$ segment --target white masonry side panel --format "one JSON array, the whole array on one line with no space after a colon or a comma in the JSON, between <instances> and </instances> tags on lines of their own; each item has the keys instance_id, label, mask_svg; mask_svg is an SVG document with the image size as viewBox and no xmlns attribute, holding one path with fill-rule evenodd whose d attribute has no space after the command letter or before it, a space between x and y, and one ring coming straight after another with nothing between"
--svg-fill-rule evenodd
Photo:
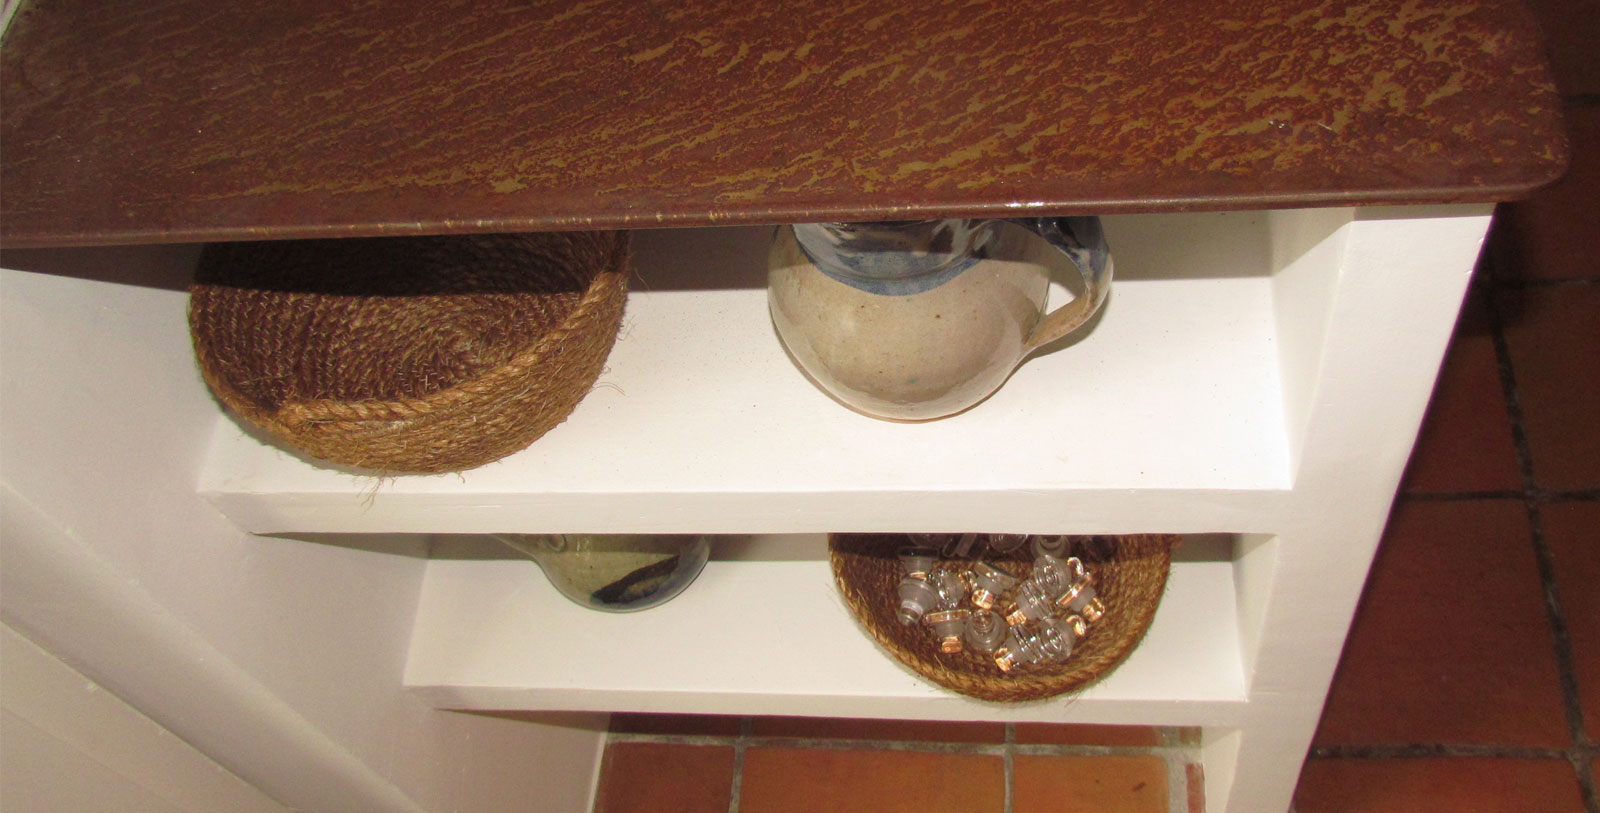
<instances>
[{"instance_id":1,"label":"white masonry side panel","mask_svg":"<svg viewBox=\"0 0 1600 813\"><path fill-rule=\"evenodd\" d=\"M426 561L421 540L369 539L357 544L330 544L244 534L196 494L195 483L219 411L195 373L187 333L184 286L195 256L191 248L8 252L0 281L0 456L5 460L0 488L0 618L17 630L282 804L306 810L499 810L506 799L537 792L571 810L588 799L603 717L586 716L551 726L436 711L401 687L401 674Z\"/></svg>"}]
</instances>

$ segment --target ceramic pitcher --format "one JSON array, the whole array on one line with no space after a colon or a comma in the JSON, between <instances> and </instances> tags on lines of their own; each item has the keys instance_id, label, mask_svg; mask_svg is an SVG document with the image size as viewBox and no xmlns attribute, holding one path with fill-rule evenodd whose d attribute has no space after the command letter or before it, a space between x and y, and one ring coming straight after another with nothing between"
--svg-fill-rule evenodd
<instances>
[{"instance_id":1,"label":"ceramic pitcher","mask_svg":"<svg viewBox=\"0 0 1600 813\"><path fill-rule=\"evenodd\" d=\"M1002 220L955 219L880 223L817 223L780 227L769 254L769 307L777 332L790 354L812 381L845 405L877 418L906 421L935 419L963 411L990 396L1029 355L1085 324L1103 303L1112 278L1112 261L1097 217ZM1068 305L1046 312L1051 276L1071 276L1082 282L1080 292Z\"/></svg>"},{"instance_id":2,"label":"ceramic pitcher","mask_svg":"<svg viewBox=\"0 0 1600 813\"><path fill-rule=\"evenodd\" d=\"M586 608L608 612L631 612L657 606L680 594L696 579L707 563L710 552L709 538L703 535L493 534L494 538L535 560L553 586L565 597Z\"/></svg>"}]
</instances>

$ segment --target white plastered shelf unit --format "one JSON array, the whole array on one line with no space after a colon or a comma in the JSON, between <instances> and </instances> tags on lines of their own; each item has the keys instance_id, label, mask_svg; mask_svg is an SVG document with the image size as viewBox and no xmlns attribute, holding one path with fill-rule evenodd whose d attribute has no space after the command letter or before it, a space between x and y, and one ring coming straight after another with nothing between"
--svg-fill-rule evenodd
<instances>
[{"instance_id":1,"label":"white plastered shelf unit","mask_svg":"<svg viewBox=\"0 0 1600 813\"><path fill-rule=\"evenodd\" d=\"M637 275L622 333L598 386L565 423L513 458L458 475L377 479L323 469L259 441L222 414L191 431L210 432L197 490L243 531L281 536L340 534L436 535L420 579L403 678L414 694L441 708L747 713L1201 725L1210 810L1285 809L1489 219L1487 205L1119 216L1105 218L1118 272L1105 313L1070 345L1028 361L994 397L966 414L926 424L889 424L846 411L809 384L786 357L767 319L762 276L767 229L737 228L644 232L636 235ZM926 686L871 648L834 595L821 536L828 531L1163 532L1189 534L1147 642L1116 672L1078 698L1012 707L974 702ZM490 553L456 535L501 532L691 532L735 535L686 594L650 612L616 618L564 604L528 561ZM181 325L152 329L147 364L190 365ZM168 305L162 319L181 313L181 290Z\"/></svg>"}]
</instances>

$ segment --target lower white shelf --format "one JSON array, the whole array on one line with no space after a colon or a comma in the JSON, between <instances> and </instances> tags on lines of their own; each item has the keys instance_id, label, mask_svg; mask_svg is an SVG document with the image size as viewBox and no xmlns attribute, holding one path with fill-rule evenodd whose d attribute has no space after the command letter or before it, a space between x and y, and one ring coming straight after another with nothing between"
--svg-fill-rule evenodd
<instances>
[{"instance_id":1,"label":"lower white shelf","mask_svg":"<svg viewBox=\"0 0 1600 813\"><path fill-rule=\"evenodd\" d=\"M854 717L1234 726L1241 720L1246 694L1230 561L1175 561L1166 596L1145 641L1113 674L1076 697L1020 705L977 702L934 687L895 663L862 633L836 593L821 535L797 535L740 546L765 558L719 552L691 588L663 606L620 616L582 609L559 595L530 560L434 558L427 567L405 673L405 684L437 707L467 710L590 710L691 713L819 715Z\"/></svg>"}]
</instances>

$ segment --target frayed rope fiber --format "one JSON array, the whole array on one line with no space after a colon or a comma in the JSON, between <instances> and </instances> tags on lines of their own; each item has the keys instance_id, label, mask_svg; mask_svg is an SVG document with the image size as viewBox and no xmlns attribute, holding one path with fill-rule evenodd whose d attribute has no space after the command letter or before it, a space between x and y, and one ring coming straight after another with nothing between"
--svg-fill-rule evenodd
<instances>
[{"instance_id":1,"label":"frayed rope fiber","mask_svg":"<svg viewBox=\"0 0 1600 813\"><path fill-rule=\"evenodd\" d=\"M519 451L564 420L595 384L617 335L624 309L630 243L626 231L311 240L213 244L206 249L190 293L189 320L197 364L212 393L239 417L310 457L385 474L436 473L470 469Z\"/></svg>"}]
</instances>

